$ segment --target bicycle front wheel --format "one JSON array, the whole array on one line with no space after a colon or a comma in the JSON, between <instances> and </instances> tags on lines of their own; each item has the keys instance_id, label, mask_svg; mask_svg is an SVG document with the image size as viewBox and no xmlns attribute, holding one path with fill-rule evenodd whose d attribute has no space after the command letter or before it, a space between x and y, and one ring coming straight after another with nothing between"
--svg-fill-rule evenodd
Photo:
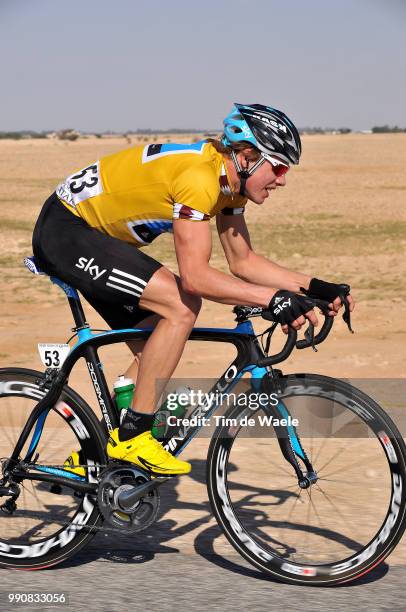
<instances>
[{"instance_id":1,"label":"bicycle front wheel","mask_svg":"<svg viewBox=\"0 0 406 612\"><path fill-rule=\"evenodd\" d=\"M302 470L306 474L303 456L312 464L316 477L309 488L301 488L292 465L284 458L276 435L278 423L270 425L270 411L265 407L258 410L247 394L247 402L229 409L221 426L217 428L209 449L207 465L207 479L210 502L218 522L231 544L253 565L277 579L289 583L327 586L339 584L358 578L383 561L396 545L405 530L406 447L398 430L386 413L366 394L344 382L318 375L303 374L281 377L276 409L290 422L288 440ZM255 426L242 427L244 417L254 419Z\"/></svg>"},{"instance_id":2,"label":"bicycle front wheel","mask_svg":"<svg viewBox=\"0 0 406 612\"><path fill-rule=\"evenodd\" d=\"M7 463L19 436L34 406L45 393L39 386L39 382L43 377L43 373L17 368L0 369L0 484L3 490L0 499L0 566L18 569L39 569L60 563L75 553L88 542L102 522L95 495L78 493L71 488L28 478L17 478L14 485L20 492L14 501L3 492L10 484L10 479L4 478L7 473ZM21 453L21 459L25 456L30 444L36 443L34 459L23 467L28 474L68 477L86 482L96 481L98 466L106 463L101 429L93 412L73 390L65 386L58 402L45 417L41 427L30 435ZM76 476L62 469L64 462L72 450L79 451L84 467L84 476Z\"/></svg>"}]
</instances>

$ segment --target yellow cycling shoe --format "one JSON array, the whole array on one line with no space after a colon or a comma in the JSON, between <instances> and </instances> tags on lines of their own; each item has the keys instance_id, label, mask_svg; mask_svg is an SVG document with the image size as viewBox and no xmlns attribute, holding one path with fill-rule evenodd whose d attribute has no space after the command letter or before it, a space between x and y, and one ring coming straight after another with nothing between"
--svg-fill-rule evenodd
<instances>
[{"instance_id":1,"label":"yellow cycling shoe","mask_svg":"<svg viewBox=\"0 0 406 612\"><path fill-rule=\"evenodd\" d=\"M84 463L82 456L82 452L72 451L70 456L66 459L63 465L64 470L68 471L80 476L85 477L86 475L85 468L80 465Z\"/></svg>"},{"instance_id":2,"label":"yellow cycling shoe","mask_svg":"<svg viewBox=\"0 0 406 612\"><path fill-rule=\"evenodd\" d=\"M110 434L107 446L107 453L110 458L131 462L156 475L167 475L169 476L189 473L191 469L190 463L175 458L172 454L165 450L162 446L152 435L151 431L147 431L135 437L125 441L119 441L118 428L115 428Z\"/></svg>"}]
</instances>

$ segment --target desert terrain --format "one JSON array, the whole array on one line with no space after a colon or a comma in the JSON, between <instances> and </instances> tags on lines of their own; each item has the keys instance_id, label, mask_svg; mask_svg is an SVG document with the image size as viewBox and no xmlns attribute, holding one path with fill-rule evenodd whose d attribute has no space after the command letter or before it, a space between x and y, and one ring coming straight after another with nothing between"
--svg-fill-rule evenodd
<instances>
[{"instance_id":1,"label":"desert terrain","mask_svg":"<svg viewBox=\"0 0 406 612\"><path fill-rule=\"evenodd\" d=\"M303 162L288 173L286 187L278 190L261 206L249 203L246 216L254 247L260 252L282 265L330 280L350 283L357 305L353 318L354 336L350 335L342 321L337 321L333 333L317 354L310 351L294 352L285 365L286 371L311 371L345 377L404 377L406 357L404 349L406 304L405 262L406 232L406 134L348 134L304 136ZM62 178L99 157L130 146L125 138L93 139L70 142L52 140L0 141L0 198L1 264L3 279L1 290L1 335L0 364L37 367L41 364L36 353L37 342L63 342L69 335L71 320L64 295L44 277L34 277L22 266L22 257L31 254L32 229L43 202ZM185 377L203 372L205 376L216 376L231 354L225 346L200 346L190 343L176 374ZM198 321L202 325L233 326L231 308L206 301ZM171 235L163 235L146 251L173 270L177 271ZM211 264L225 271L227 266L217 238L213 233L214 246ZM89 307L89 319L95 327L103 324ZM134 137L131 144L137 144L143 137ZM119 351L125 362L128 354Z\"/></svg>"},{"instance_id":2,"label":"desert terrain","mask_svg":"<svg viewBox=\"0 0 406 612\"><path fill-rule=\"evenodd\" d=\"M315 351L294 351L282 368L286 373L308 371L344 378L374 381L375 397L387 408L398 412L405 408L406 330L406 264L404 256L406 244L406 134L305 135L303 162L288 173L286 188L277 190L262 206L248 205L246 217L255 249L278 263L327 280L350 283L357 304L353 317L354 336L339 317L327 341ZM65 296L45 277L34 277L22 264L23 257L31 254L31 233L42 204L61 179L102 156L130 146L124 138L94 139L66 142L51 140L0 141L0 218L1 246L0 261L3 280L0 291L1 327L0 365L43 369L37 351L39 342L65 342L71 335L72 322ZM178 487L177 498L185 504L183 512L167 510L165 518L178 523L173 543L184 552L193 552L192 540L201 526L201 506L186 506L191 499L203 502L206 498L204 482L186 477ZM190 342L175 374L179 378L220 376L235 354L232 346ZM198 325L234 327L231 307L206 301L198 321ZM130 357L128 349L117 345L100 351L110 383L125 369ZM146 251L177 272L171 235L159 237ZM69 382L97 410L84 366L79 363ZM194 460L202 467L208 440L202 439L186 448L185 457ZM214 232L212 265L226 271L226 263ZM106 327L94 311L86 306L89 320L94 327ZM403 543L390 559L400 563L405 556ZM224 539L218 550L227 555L231 549ZM385 392L388 378L394 394ZM256 329L264 329L264 324L255 320ZM195 135L180 139L190 141ZM133 138L133 145L142 139Z\"/></svg>"}]
</instances>

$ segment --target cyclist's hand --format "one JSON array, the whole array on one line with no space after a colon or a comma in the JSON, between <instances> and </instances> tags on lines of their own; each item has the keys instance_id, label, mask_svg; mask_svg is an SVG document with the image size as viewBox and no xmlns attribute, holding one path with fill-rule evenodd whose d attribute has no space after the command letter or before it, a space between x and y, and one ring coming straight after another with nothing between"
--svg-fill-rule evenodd
<instances>
[{"instance_id":1,"label":"cyclist's hand","mask_svg":"<svg viewBox=\"0 0 406 612\"><path fill-rule=\"evenodd\" d=\"M313 325L318 326L317 317L313 309L313 303L305 297L286 290L280 290L275 293L270 302L268 308L269 317L265 311L263 314L264 318L274 320L281 324L282 329L287 335L289 326L296 330L300 330L305 323L307 318Z\"/></svg>"},{"instance_id":2,"label":"cyclist's hand","mask_svg":"<svg viewBox=\"0 0 406 612\"><path fill-rule=\"evenodd\" d=\"M328 305L332 309L329 313L330 316L336 316L343 304L340 298L338 296L333 302ZM354 311L355 305L355 304L354 300L350 294L349 293L346 297L347 302L348 300L350 312Z\"/></svg>"},{"instance_id":3,"label":"cyclist's hand","mask_svg":"<svg viewBox=\"0 0 406 612\"><path fill-rule=\"evenodd\" d=\"M318 326L318 320L314 310L312 309L305 313L305 315L300 317L292 322L290 326L296 330L300 330L305 323L307 318L314 326ZM281 326L282 331L286 334L288 334L289 325L286 324Z\"/></svg>"},{"instance_id":4,"label":"cyclist's hand","mask_svg":"<svg viewBox=\"0 0 406 612\"><path fill-rule=\"evenodd\" d=\"M349 292L350 292L350 286L345 284L330 283L313 277L310 282L308 290L301 288L301 289L308 297L320 299L328 301L330 310L328 314L331 316L336 316L342 306L342 299L338 296L345 296L345 299L348 301L350 312L354 311L355 304L353 299Z\"/></svg>"}]
</instances>

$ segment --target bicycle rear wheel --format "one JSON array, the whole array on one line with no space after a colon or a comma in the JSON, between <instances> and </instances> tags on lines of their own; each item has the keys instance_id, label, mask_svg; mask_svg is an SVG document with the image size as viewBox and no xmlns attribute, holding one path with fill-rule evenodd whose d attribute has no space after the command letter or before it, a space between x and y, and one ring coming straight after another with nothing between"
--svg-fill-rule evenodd
<instances>
[{"instance_id":1,"label":"bicycle rear wheel","mask_svg":"<svg viewBox=\"0 0 406 612\"><path fill-rule=\"evenodd\" d=\"M289 415L300 423L290 428L290 443L298 458L302 447L317 474L317 480L307 489L300 488L293 468L282 455L274 429L269 423L269 410L265 408L254 410L243 403L229 409L225 416L229 420L216 430L209 449L207 467L208 492L214 513L223 531L233 546L253 565L277 579L289 583L327 586L340 584L358 578L383 561L396 545L405 530L406 447L398 430L386 413L366 394L344 382L322 376L306 374L281 377L278 409L282 417ZM239 420L246 416L255 420L255 427L242 427ZM298 459L304 472L304 463Z\"/></svg>"},{"instance_id":2,"label":"bicycle rear wheel","mask_svg":"<svg viewBox=\"0 0 406 612\"><path fill-rule=\"evenodd\" d=\"M0 513L0 566L19 569L39 569L60 563L75 553L89 541L102 521L98 508L95 495L78 493L69 487L25 478L16 480L20 492L16 500L16 509L10 513L3 507ZM37 455L25 469L31 474L53 474L87 482L95 480L99 466L106 463L102 431L93 412L73 390L65 386L58 402L46 416L36 449ZM43 373L17 368L0 369L0 456L1 460L0 479L3 479L11 453L32 409L45 392L39 388L38 381L43 378ZM80 450L85 466L85 476L79 477L63 470L63 463L73 449ZM21 453L22 459L25 455L34 436L30 435ZM0 499L1 506L10 498L3 495ZM8 485L9 481L4 480L1 485Z\"/></svg>"}]
</instances>

